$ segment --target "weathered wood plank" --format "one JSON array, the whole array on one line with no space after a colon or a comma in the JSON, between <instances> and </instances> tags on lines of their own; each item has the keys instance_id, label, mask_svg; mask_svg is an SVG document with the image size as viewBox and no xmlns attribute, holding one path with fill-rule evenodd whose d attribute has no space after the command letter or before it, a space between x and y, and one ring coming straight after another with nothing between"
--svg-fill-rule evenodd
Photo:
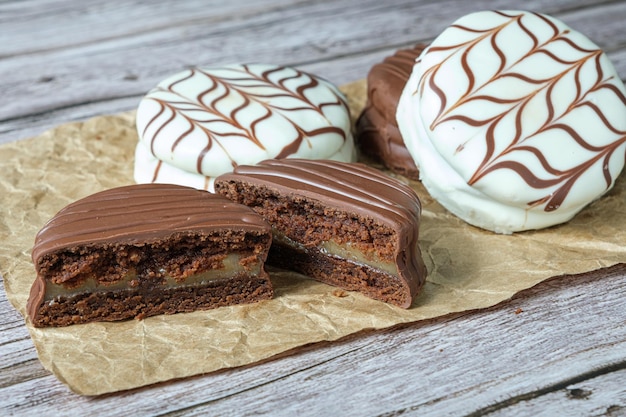
<instances>
[{"instance_id":1,"label":"weathered wood plank","mask_svg":"<svg viewBox=\"0 0 626 417\"><path fill-rule=\"evenodd\" d=\"M294 18L290 24L277 23L278 18L269 19L276 25L252 25L244 30L235 29L213 32L205 24L195 29L205 31L194 35L170 34L169 42L162 46L150 36L135 33L124 39L105 39L96 46L80 44L69 50L54 50L44 56L47 62L45 69L36 64L42 59L42 54L29 54L0 62L0 74L4 71L9 76L0 78L0 90L4 90L4 99L0 105L0 143L32 136L63 121L83 120L96 115L129 110L135 107L142 95L161 79L187 66L238 61L266 61L269 54L274 62L294 65L323 76L338 84L364 78L372 65L394 49L432 38L440 29L441 23L421 23L419 17L431 13L432 5L419 4L396 11L391 7L381 8L374 2L343 22L343 29L331 15L341 9L325 12L296 9L308 16L309 23L319 29L317 33L302 32L302 36L281 36L276 32L297 33L303 22ZM622 23L626 17L626 5L619 2L603 4L599 11L583 2L570 4L572 11L559 16L575 27L589 31L592 38L602 46L613 45L609 54L622 78L626 78L626 46L615 49L620 39L626 39L626 29ZM271 43L272 53L252 42L241 42L241 39L284 39ZM601 25L588 25L589 15L594 18L608 15ZM450 9L456 10L458 5L448 1ZM357 31L346 31L346 27L359 27ZM386 33L382 38L371 33ZM395 24L387 31L388 21ZM373 20L373 25L360 23ZM352 37L353 41L347 42L341 40Z\"/></svg>"},{"instance_id":2,"label":"weathered wood plank","mask_svg":"<svg viewBox=\"0 0 626 417\"><path fill-rule=\"evenodd\" d=\"M446 317L378 332L357 334L335 343L313 345L263 363L96 398L77 397L40 365L22 319L0 290L0 415L45 415L52 409L60 415L230 415L235 414L314 415L337 413L345 415L382 414L457 415L471 413L554 415L567 411L568 415L623 414L626 407L624 383L626 354L626 275L614 272L603 278L578 277L558 279L541 284L508 302L487 310ZM187 66L238 61L267 61L295 65L341 84L363 78L372 64L399 47L431 39L453 20L471 10L520 7L520 3L509 0L378 1L330 0L320 2L289 0L183 1L172 9L172 2L29 0L0 2L0 143L27 137L64 122L133 109L143 94L162 78ZM626 1L530 0L522 6L559 17L606 49L622 78L626 80Z\"/></svg>"},{"instance_id":3,"label":"weathered wood plank","mask_svg":"<svg viewBox=\"0 0 626 417\"><path fill-rule=\"evenodd\" d=\"M594 378L573 384L540 397L536 398L521 399L513 404L495 411L489 415L494 417L503 416L520 415L533 416L544 415L548 416L565 415L572 417L603 416L616 417L626 415L626 390L625 386L626 376L626 370L622 369L608 374L602 374Z\"/></svg>"},{"instance_id":4,"label":"weathered wood plank","mask_svg":"<svg viewBox=\"0 0 626 417\"><path fill-rule=\"evenodd\" d=\"M242 22L253 19L259 22L264 21L260 15L301 16L318 10L334 10L334 14L361 11L352 2L340 1L298 2L291 0L239 0L231 2L190 0L177 2L175 6L168 0L145 2L120 0L104 2L95 0L72 2L65 0L7 2L0 5L0 21L4 35L0 39L11 41L3 44L0 57L37 53L144 34L165 33L169 30L198 24L209 25L224 23L237 28L233 21ZM385 9L392 9L422 12L413 16L420 21L427 15L429 21L439 21L441 25L454 18L453 10L460 15L470 10L511 7L515 3L510 1L475 1L470 5L463 6L463 2L438 2L394 0L385 3ZM590 0L561 0L552 2L530 1L525 3L524 8L551 13L593 8L600 19L611 14L602 12L599 2Z\"/></svg>"},{"instance_id":5,"label":"weathered wood plank","mask_svg":"<svg viewBox=\"0 0 626 417\"><path fill-rule=\"evenodd\" d=\"M0 58L39 53L71 48L89 43L91 44L143 34L154 34L178 27L194 23L211 24L215 22L231 22L234 18L243 19L253 17L257 14L294 6L293 0L265 0L261 2L252 0L239 0L235 2L213 1L183 1L174 3L166 0L145 2L139 1L103 1L93 0L74 2L63 0L50 1L34 1L8 2L0 5L0 24L3 28L2 45Z\"/></svg>"},{"instance_id":6,"label":"weathered wood plank","mask_svg":"<svg viewBox=\"0 0 626 417\"><path fill-rule=\"evenodd\" d=\"M171 413L178 416L177 410L184 409L184 415L227 415L235 409L238 415L267 414L276 415L365 414L372 415L417 412L421 415L457 415L479 410L503 410L522 402L510 400L556 395L568 387L588 384L587 379L580 380L580 376L590 375L588 379L605 378L609 381L625 367L626 333L624 312L619 303L626 295L626 277L615 272L606 278L566 277L543 283L508 302L487 310L447 317L378 332L355 335L338 342L307 347L292 355L260 364L123 393L90 399L76 396L58 387L58 382L48 377L27 380L4 389L6 410L38 412L53 407L62 413L84 409L92 412L113 414L127 411L128 404L134 404L140 414ZM588 397L596 410L617 404L604 402L605 396ZM28 399L40 389L36 403Z\"/></svg>"},{"instance_id":7,"label":"weathered wood plank","mask_svg":"<svg viewBox=\"0 0 626 417\"><path fill-rule=\"evenodd\" d=\"M397 415L418 410L420 415L457 415L481 409L485 406L553 386L577 377L589 369L599 369L623 362L626 345L623 313L616 315L601 312L624 296L624 290L618 287L602 288L593 279L578 286L575 279L567 279L578 291L562 298L561 287L554 282L543 285L510 303L488 311L464 315L462 319L440 321L423 328L418 324L413 327L413 338L408 337L409 330L392 331L371 337L369 344L347 356L335 358L275 382L246 392L247 403L238 405L236 396L199 406L193 413L200 416L203 412L222 414L235 407L246 416L256 412L286 415L295 413L308 415L356 413ZM597 290L605 293L606 303L597 301ZM608 325L598 334L597 320ZM275 410L276 404L289 404L287 409ZM571 324L577 320L575 328L564 328L561 323ZM550 316L563 318L550 321ZM342 370L338 379L336 369ZM359 384L349 384L352 379Z\"/></svg>"},{"instance_id":8,"label":"weathered wood plank","mask_svg":"<svg viewBox=\"0 0 626 417\"><path fill-rule=\"evenodd\" d=\"M297 66L397 45L431 39L452 21L449 10L456 10L459 16L474 9L475 5L465 2L447 0L436 4L417 2L397 2L397 7L374 0L360 2L358 9L345 2L305 3L301 6L284 10L271 10L256 17L251 21L243 20L234 25L228 20L211 23L193 22L154 33L135 33L123 38L108 39L95 44L89 43L38 54L30 54L0 61L0 74L11 74L0 78L0 88L5 98L0 104L0 119L12 119L64 107L81 105L142 94L163 78L188 66L235 62L266 61ZM613 23L594 27L598 34L606 32L601 39L620 38L619 29L626 32L621 24L626 16L626 8L618 3L608 5L616 9L607 14ZM585 28L588 20L577 1L576 13L570 15L572 26ZM363 77L369 68L356 68L352 80ZM316 30L303 30L308 24ZM319 75L330 78L323 69ZM40 62L47 62L43 69ZM496 2L503 6L508 2Z\"/></svg>"}]
</instances>

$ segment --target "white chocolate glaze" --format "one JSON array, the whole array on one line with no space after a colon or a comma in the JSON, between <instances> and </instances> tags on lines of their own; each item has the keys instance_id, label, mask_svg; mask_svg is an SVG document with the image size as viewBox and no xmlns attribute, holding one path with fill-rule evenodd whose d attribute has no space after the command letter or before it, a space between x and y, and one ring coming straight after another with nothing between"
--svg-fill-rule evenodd
<instances>
[{"instance_id":1,"label":"white chocolate glaze","mask_svg":"<svg viewBox=\"0 0 626 417\"><path fill-rule=\"evenodd\" d=\"M398 106L397 119L404 140L420 171L421 180L432 196L453 213L471 224L500 233L508 233L551 226L567 221L588 204L610 190L623 167L626 148L626 95L624 86L606 55L586 37L550 16L520 11L483 11L464 16L444 31L417 59Z\"/></svg>"},{"instance_id":2,"label":"white chocolate glaze","mask_svg":"<svg viewBox=\"0 0 626 417\"><path fill-rule=\"evenodd\" d=\"M182 185L213 192L214 177L210 177L184 170L162 161L154 157L141 141L136 145L134 165L134 181L139 184L154 183Z\"/></svg>"},{"instance_id":3,"label":"white chocolate glaze","mask_svg":"<svg viewBox=\"0 0 626 417\"><path fill-rule=\"evenodd\" d=\"M137 110L137 126L140 142L154 159L173 169L184 171L191 174L184 179L183 184L204 188L187 182L202 177L214 177L232 170L236 165L253 164L265 159L286 158L328 159L339 154L353 162L356 157L351 131L349 110L345 97L334 85L320 78L293 68L259 64L237 65L212 68L195 68L184 71L161 82L142 99ZM139 178L147 179L150 173L140 173ZM169 176L170 169L166 168L162 175ZM182 182L184 176L178 175Z\"/></svg>"},{"instance_id":4,"label":"white chocolate glaze","mask_svg":"<svg viewBox=\"0 0 626 417\"><path fill-rule=\"evenodd\" d=\"M136 146L135 154L134 173L134 180L138 183L157 183L182 185L214 192L213 184L216 177L211 177L200 174L190 172L164 162L154 157L144 145L141 141ZM343 162L354 162L356 158L354 143L351 141L346 141L343 147L338 150L335 154L329 156L327 159Z\"/></svg>"}]
</instances>

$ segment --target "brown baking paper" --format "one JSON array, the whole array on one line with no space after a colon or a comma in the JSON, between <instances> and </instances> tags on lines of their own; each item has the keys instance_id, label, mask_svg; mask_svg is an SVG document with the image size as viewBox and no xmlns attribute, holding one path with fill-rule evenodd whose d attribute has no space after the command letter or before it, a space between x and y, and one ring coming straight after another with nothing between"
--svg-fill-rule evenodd
<instances>
[{"instance_id":1,"label":"brown baking paper","mask_svg":"<svg viewBox=\"0 0 626 417\"><path fill-rule=\"evenodd\" d=\"M410 182L422 199L421 247L429 273L427 284L410 309L405 310L368 299L356 293L342 293L331 287L292 273L270 271L275 290L275 299L254 305L227 307L213 310L113 323L97 323L58 328L34 328L26 322L42 364L75 392L87 395L96 395L252 363L309 343L334 340L364 329L377 329L447 314L491 306L509 298L520 291L555 275L582 273L626 262L626 182L623 175L611 192L588 207L567 224L540 231L498 235L465 224L432 200L418 182ZM47 220L68 203L103 189L132 183L133 155L137 138L132 113L99 117L84 122L62 125L35 138L0 146L0 194L3 198L0 219L0 268L9 300L24 316L29 289L36 275L29 255L35 234ZM343 87L351 103L353 115L358 115L365 101L365 82L361 81Z\"/></svg>"}]
</instances>

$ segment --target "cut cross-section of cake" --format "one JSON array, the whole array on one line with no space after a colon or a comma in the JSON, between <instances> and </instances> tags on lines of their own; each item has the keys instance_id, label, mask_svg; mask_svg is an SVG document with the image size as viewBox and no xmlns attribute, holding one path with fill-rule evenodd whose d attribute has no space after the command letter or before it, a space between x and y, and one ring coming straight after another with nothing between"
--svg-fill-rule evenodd
<instances>
[{"instance_id":1,"label":"cut cross-section of cake","mask_svg":"<svg viewBox=\"0 0 626 417\"><path fill-rule=\"evenodd\" d=\"M31 254L38 275L31 289L28 305L29 320L37 327L60 326L97 321L112 321L199 310L269 299L274 293L264 265L272 238L270 226L256 213L223 197L192 188L174 185L147 184L121 187L97 193L68 205L47 222L37 235Z\"/></svg>"},{"instance_id":2,"label":"cut cross-section of cake","mask_svg":"<svg viewBox=\"0 0 626 417\"><path fill-rule=\"evenodd\" d=\"M413 189L401 182L365 165L324 160L285 159L264 161L254 166L238 166L233 172L216 178L215 191L235 201L247 205L262 216L271 224L274 237L267 264L295 271L325 283L361 293L369 297L405 308L409 307L425 281L426 272L418 242L421 204Z\"/></svg>"}]
</instances>

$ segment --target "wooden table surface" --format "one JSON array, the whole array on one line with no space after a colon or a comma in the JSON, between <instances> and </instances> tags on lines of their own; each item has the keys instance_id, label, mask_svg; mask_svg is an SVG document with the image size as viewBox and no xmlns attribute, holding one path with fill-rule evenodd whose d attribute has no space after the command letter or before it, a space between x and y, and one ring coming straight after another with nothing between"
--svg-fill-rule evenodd
<instances>
[{"instance_id":1,"label":"wooden table surface","mask_svg":"<svg viewBox=\"0 0 626 417\"><path fill-rule=\"evenodd\" d=\"M332 343L313 344L258 364L98 397L82 397L73 393L41 366L23 320L0 289L0 415L349 415L565 415L569 416L626 415L626 275L623 269L612 268L591 276L560 277L547 281L487 310L467 312L380 331L363 332ZM321 1L279 0L181 1L7 0L0 2L0 144L34 136L58 124L134 109L143 94L160 80L187 67L236 62L264 62L297 66L341 84L364 78L372 65L399 48L430 41L456 18L475 10L524 8L553 15L591 38L608 53L623 81L626 77L626 1L575 0L483 1L440 0L325 0Z\"/></svg>"}]
</instances>

